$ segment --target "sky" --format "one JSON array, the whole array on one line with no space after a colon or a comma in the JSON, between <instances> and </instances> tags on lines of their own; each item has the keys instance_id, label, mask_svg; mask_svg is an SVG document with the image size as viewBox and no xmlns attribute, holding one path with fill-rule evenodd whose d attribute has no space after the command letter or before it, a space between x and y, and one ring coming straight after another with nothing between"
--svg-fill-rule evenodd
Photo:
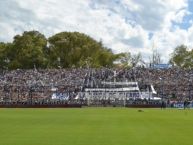
<instances>
[{"instance_id":1,"label":"sky","mask_svg":"<svg viewBox=\"0 0 193 145\"><path fill-rule=\"evenodd\" d=\"M175 47L176 47L182 44L186 45L191 49L193 45L193 0L0 0L0 42L11 42L16 34L21 34L25 31L36 30L44 34L47 38L57 33L64 31L76 31L84 33L92 37L98 41L102 41L105 46L112 49L114 53L126 52L130 52L133 54L141 53L145 61L148 61L152 54L152 50L155 49L161 54L163 63L167 63L168 60Z\"/></svg>"}]
</instances>

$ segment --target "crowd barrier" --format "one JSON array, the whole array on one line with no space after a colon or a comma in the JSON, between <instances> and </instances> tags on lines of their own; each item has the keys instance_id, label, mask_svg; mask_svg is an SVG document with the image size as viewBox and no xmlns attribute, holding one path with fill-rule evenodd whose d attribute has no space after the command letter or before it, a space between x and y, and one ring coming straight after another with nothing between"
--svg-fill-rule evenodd
<instances>
[{"instance_id":1,"label":"crowd barrier","mask_svg":"<svg viewBox=\"0 0 193 145\"><path fill-rule=\"evenodd\" d=\"M0 104L0 108L80 108L83 106L79 104L40 104L42 105L38 104Z\"/></svg>"}]
</instances>

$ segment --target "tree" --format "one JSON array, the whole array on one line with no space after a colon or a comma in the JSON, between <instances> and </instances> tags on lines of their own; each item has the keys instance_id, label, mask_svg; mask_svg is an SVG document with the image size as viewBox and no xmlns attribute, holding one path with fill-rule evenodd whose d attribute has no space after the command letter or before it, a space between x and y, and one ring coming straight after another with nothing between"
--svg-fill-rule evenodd
<instances>
[{"instance_id":1,"label":"tree","mask_svg":"<svg viewBox=\"0 0 193 145\"><path fill-rule=\"evenodd\" d=\"M136 54L132 54L129 52L125 52L127 53L122 53L118 54L117 59L118 66L119 65L121 65L121 67L128 68L133 67L137 67L135 66L139 65L139 63L143 63L144 65L144 62L143 62L141 53Z\"/></svg>"},{"instance_id":2,"label":"tree","mask_svg":"<svg viewBox=\"0 0 193 145\"><path fill-rule=\"evenodd\" d=\"M131 61L131 53L129 52L125 52L127 53L123 53L119 54L119 57L118 58L120 59L116 60L121 63L121 65L125 68L131 67L130 63Z\"/></svg>"},{"instance_id":3,"label":"tree","mask_svg":"<svg viewBox=\"0 0 193 145\"><path fill-rule=\"evenodd\" d=\"M44 68L46 65L46 60L45 55L47 43L47 40L44 35L37 31L28 31L30 32L25 32L20 36L21 35L16 35L12 44L12 46L8 52L8 53L10 57L10 61L9 68L12 69L21 68L25 69L29 69L34 68L35 65L38 68Z\"/></svg>"},{"instance_id":4,"label":"tree","mask_svg":"<svg viewBox=\"0 0 193 145\"><path fill-rule=\"evenodd\" d=\"M103 46L102 41L99 42L88 36L82 33L76 32L62 32L50 37L48 41L44 35L37 31L27 31L20 35L16 35L12 43L0 43L0 67L4 69L4 68L15 69L19 68L24 69L31 69L35 67L38 68L55 68L86 67L104 67L108 66L112 68L114 60L118 59L120 56L119 54L115 54L109 49Z\"/></svg>"},{"instance_id":5,"label":"tree","mask_svg":"<svg viewBox=\"0 0 193 145\"><path fill-rule=\"evenodd\" d=\"M183 68L193 68L193 50L189 51L188 50L187 46L183 45L179 45L181 46L176 47L174 51L171 55L170 62L171 63L176 66Z\"/></svg>"},{"instance_id":6,"label":"tree","mask_svg":"<svg viewBox=\"0 0 193 145\"><path fill-rule=\"evenodd\" d=\"M142 57L141 53L137 53L139 54L135 54L131 56L131 63L132 67L136 67L138 63L142 62Z\"/></svg>"},{"instance_id":7,"label":"tree","mask_svg":"<svg viewBox=\"0 0 193 145\"><path fill-rule=\"evenodd\" d=\"M9 48L11 44L7 43L2 43L1 41L0 46L0 68L2 69L6 69L8 65L9 61L8 55L7 52L9 51L7 51Z\"/></svg>"},{"instance_id":8,"label":"tree","mask_svg":"<svg viewBox=\"0 0 193 145\"><path fill-rule=\"evenodd\" d=\"M82 33L76 32L62 32L53 36L48 39L49 43L49 54L50 62L51 66L56 67L58 66L57 58L59 57L61 59L60 63L61 67L65 68L74 66L78 67L82 67L89 63L90 67L99 67L101 66L112 65L115 58L115 56L111 51L110 49L105 48L102 44L102 42L98 42L92 38Z\"/></svg>"}]
</instances>

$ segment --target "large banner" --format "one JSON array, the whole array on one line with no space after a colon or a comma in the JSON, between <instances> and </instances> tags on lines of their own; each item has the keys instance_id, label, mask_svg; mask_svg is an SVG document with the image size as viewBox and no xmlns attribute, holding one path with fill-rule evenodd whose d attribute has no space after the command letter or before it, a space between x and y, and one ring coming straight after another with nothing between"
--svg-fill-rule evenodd
<instances>
[{"instance_id":1,"label":"large banner","mask_svg":"<svg viewBox=\"0 0 193 145\"><path fill-rule=\"evenodd\" d=\"M184 108L184 103L182 103L178 102L180 103L176 103L172 106L175 108Z\"/></svg>"},{"instance_id":2,"label":"large banner","mask_svg":"<svg viewBox=\"0 0 193 145\"><path fill-rule=\"evenodd\" d=\"M172 67L172 65L170 64L153 64L152 63L151 68L158 69L167 69Z\"/></svg>"},{"instance_id":3,"label":"large banner","mask_svg":"<svg viewBox=\"0 0 193 145\"><path fill-rule=\"evenodd\" d=\"M184 103L182 102L176 102L178 103L174 103L173 106L175 108L184 108ZM188 106L185 107L192 108L193 107L193 103L192 102L186 105Z\"/></svg>"}]
</instances>

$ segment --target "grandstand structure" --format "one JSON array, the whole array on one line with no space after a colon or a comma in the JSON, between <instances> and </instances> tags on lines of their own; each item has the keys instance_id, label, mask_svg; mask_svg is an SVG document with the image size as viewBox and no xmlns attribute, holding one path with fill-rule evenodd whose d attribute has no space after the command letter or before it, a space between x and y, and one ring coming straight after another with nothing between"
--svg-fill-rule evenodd
<instances>
[{"instance_id":1,"label":"grandstand structure","mask_svg":"<svg viewBox=\"0 0 193 145\"><path fill-rule=\"evenodd\" d=\"M120 80L124 80L122 81L117 81L117 76L120 74L115 71L114 72L113 76L108 74L108 78L107 78L103 80L96 79L98 78L93 76L97 76L92 73L92 72L88 74L85 78L85 79L82 91L78 93L78 97L82 98L87 101L87 105L100 105L101 103L106 104L116 104L124 106L129 102L127 101L144 100L161 100L161 98L156 97L156 92L153 86L153 85L144 84L146 85L140 88L137 81L130 81L125 78Z\"/></svg>"}]
</instances>

